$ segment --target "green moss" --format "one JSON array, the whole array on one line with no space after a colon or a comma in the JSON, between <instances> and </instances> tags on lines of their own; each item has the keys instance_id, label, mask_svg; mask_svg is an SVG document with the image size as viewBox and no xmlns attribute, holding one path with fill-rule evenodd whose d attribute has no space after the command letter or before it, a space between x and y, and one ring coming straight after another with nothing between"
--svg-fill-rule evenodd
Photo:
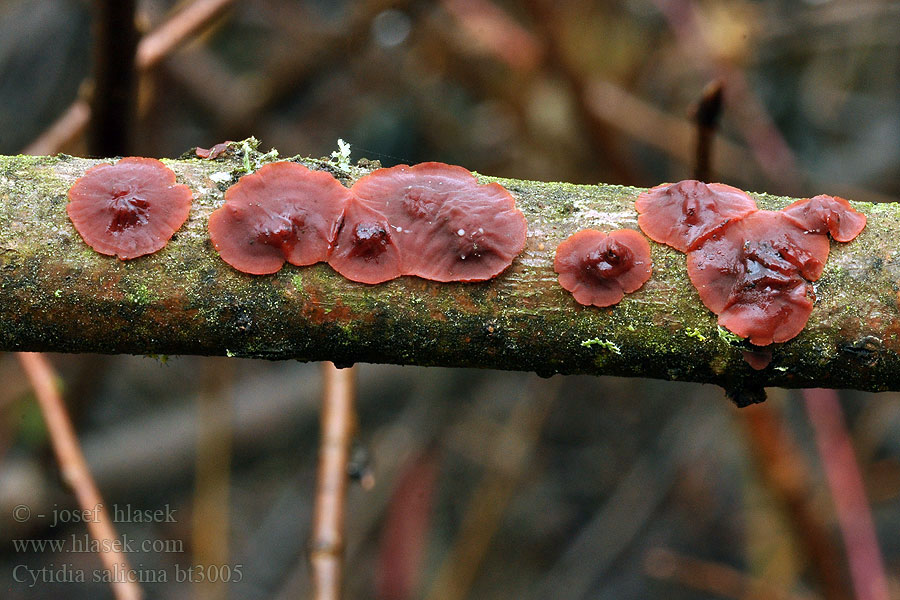
<instances>
[{"instance_id":1,"label":"green moss","mask_svg":"<svg viewBox=\"0 0 900 600\"><path fill-rule=\"evenodd\" d=\"M718 336L727 343L732 344L742 344L744 339L739 336L720 326L718 326L717 329Z\"/></svg>"},{"instance_id":2,"label":"green moss","mask_svg":"<svg viewBox=\"0 0 900 600\"><path fill-rule=\"evenodd\" d=\"M694 338L699 340L701 342L707 341L707 337L701 333L698 329L694 328L690 328L685 330L685 335L690 338ZM720 337L723 334L719 333Z\"/></svg>"},{"instance_id":3,"label":"green moss","mask_svg":"<svg viewBox=\"0 0 900 600\"><path fill-rule=\"evenodd\" d=\"M622 354L620 347L615 343L605 339L595 338L582 341L581 344L582 347L597 347L608 351L618 355Z\"/></svg>"}]
</instances>

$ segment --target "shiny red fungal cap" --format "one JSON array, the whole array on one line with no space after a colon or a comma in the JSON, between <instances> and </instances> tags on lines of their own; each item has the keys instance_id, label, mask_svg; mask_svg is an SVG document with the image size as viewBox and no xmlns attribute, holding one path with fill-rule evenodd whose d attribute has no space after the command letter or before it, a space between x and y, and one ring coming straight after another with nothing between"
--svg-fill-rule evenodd
<instances>
[{"instance_id":1,"label":"shiny red fungal cap","mask_svg":"<svg viewBox=\"0 0 900 600\"><path fill-rule=\"evenodd\" d=\"M854 239L865 227L867 220L866 216L852 208L846 199L824 195L820 195L813 198L798 201L783 209L784 215L799 227L810 233L829 233L837 242L848 242Z\"/></svg>"},{"instance_id":2,"label":"shiny red fungal cap","mask_svg":"<svg viewBox=\"0 0 900 600\"><path fill-rule=\"evenodd\" d=\"M381 215L390 226L389 234L399 253L401 274L417 276L436 281L480 281L493 278L507 268L524 247L527 224L509 192L496 183L480 185L472 174L464 168L435 162L429 162L411 166L404 165L377 170L357 181L351 189L366 208Z\"/></svg>"},{"instance_id":3,"label":"shiny red fungal cap","mask_svg":"<svg viewBox=\"0 0 900 600\"><path fill-rule=\"evenodd\" d=\"M809 233L798 227L781 212L758 211L715 233L697 249L688 253L688 273L704 304L719 316L718 324L758 345L787 341L796 336L804 327L812 310L814 295L810 282L820 277L828 256L829 244L826 235Z\"/></svg>"},{"instance_id":4,"label":"shiny red fungal cap","mask_svg":"<svg viewBox=\"0 0 900 600\"><path fill-rule=\"evenodd\" d=\"M351 197L350 192L328 173L312 171L297 163L280 162L266 165L254 173L243 177L225 192L225 204L209 216L209 231L212 243L223 259L239 271L252 274L269 274L278 271L286 261L298 266L309 265L329 258L345 206Z\"/></svg>"},{"instance_id":5,"label":"shiny red fungal cap","mask_svg":"<svg viewBox=\"0 0 900 600\"><path fill-rule=\"evenodd\" d=\"M329 263L336 271L348 279L362 283L375 284L394 279L402 274L400 252L395 241L395 232L381 213L371 209L354 197L347 206L342 227L336 241Z\"/></svg>"},{"instance_id":6,"label":"shiny red fungal cap","mask_svg":"<svg viewBox=\"0 0 900 600\"><path fill-rule=\"evenodd\" d=\"M572 235L558 246L554 264L555 271L559 274L560 285L572 294L579 304L602 307L611 306L621 301L625 293L630 293L638 289L649 279L651 271L650 245L643 236L632 230L617 230L608 234L595 230L583 230Z\"/></svg>"},{"instance_id":7,"label":"shiny red fungal cap","mask_svg":"<svg viewBox=\"0 0 900 600\"><path fill-rule=\"evenodd\" d=\"M187 218L190 210L192 193L186 185L176 184L175 173L158 160L148 158L130 157L122 159L115 164L103 163L91 168L69 188L67 212L75 227L87 244L101 254L118 256L122 260L131 259L161 250Z\"/></svg>"},{"instance_id":8,"label":"shiny red fungal cap","mask_svg":"<svg viewBox=\"0 0 900 600\"><path fill-rule=\"evenodd\" d=\"M197 147L195 151L196 156L200 158L212 160L215 159L227 151L228 147L232 142L231 140L216 144L208 149Z\"/></svg>"},{"instance_id":9,"label":"shiny red fungal cap","mask_svg":"<svg viewBox=\"0 0 900 600\"><path fill-rule=\"evenodd\" d=\"M660 185L640 194L634 205L639 214L638 223L643 232L652 239L684 252L697 248L716 231L730 222L744 217L756 211L757 207L753 199L741 190L720 183L707 184L694 180L686 180L678 183Z\"/></svg>"}]
</instances>

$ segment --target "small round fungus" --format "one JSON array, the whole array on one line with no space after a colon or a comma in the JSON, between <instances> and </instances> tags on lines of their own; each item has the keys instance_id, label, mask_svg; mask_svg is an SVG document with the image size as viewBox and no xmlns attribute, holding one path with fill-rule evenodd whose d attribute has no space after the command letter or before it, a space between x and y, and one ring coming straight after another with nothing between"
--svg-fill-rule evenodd
<instances>
[{"instance_id":1,"label":"small round fungus","mask_svg":"<svg viewBox=\"0 0 900 600\"><path fill-rule=\"evenodd\" d=\"M354 197L348 204L345 211L343 224L336 241L334 250L329 259L329 264L340 274L353 281L369 284L381 283L398 277L402 274L400 253L395 242L395 236L391 226L381 213L371 209Z\"/></svg>"},{"instance_id":2,"label":"small round fungus","mask_svg":"<svg viewBox=\"0 0 900 600\"><path fill-rule=\"evenodd\" d=\"M867 219L865 215L852 208L848 201L842 198L825 195L820 195L813 198L800 200L783 209L783 213L795 224L806 231L812 233L829 233L837 242L848 242L853 240L865 227Z\"/></svg>"},{"instance_id":3,"label":"small round fungus","mask_svg":"<svg viewBox=\"0 0 900 600\"><path fill-rule=\"evenodd\" d=\"M229 146L233 143L231 140L216 144L208 149L199 147L195 148L195 153L198 158L213 160L217 158L228 150Z\"/></svg>"},{"instance_id":4,"label":"small round fungus","mask_svg":"<svg viewBox=\"0 0 900 600\"><path fill-rule=\"evenodd\" d=\"M357 181L352 188L353 193L367 209L380 215L390 225L392 237L400 256L401 274L417 276L436 281L481 281L493 278L507 268L524 247L527 225L524 215L516 208L513 196L497 183L481 185L469 171L461 167L432 162L411 166L403 165L377 170Z\"/></svg>"},{"instance_id":5,"label":"small round fungus","mask_svg":"<svg viewBox=\"0 0 900 600\"><path fill-rule=\"evenodd\" d=\"M157 159L130 157L121 159L116 164L102 163L91 168L73 184L68 193L67 212L76 229L87 244L101 254L114 255L123 260L131 259L158 251L165 246L174 233L186 220L190 211L192 192L186 185L176 183L176 174Z\"/></svg>"},{"instance_id":6,"label":"small round fungus","mask_svg":"<svg viewBox=\"0 0 900 600\"><path fill-rule=\"evenodd\" d=\"M697 249L688 253L688 273L704 304L719 316L718 323L739 336L747 338L756 346L786 341L796 336L804 327L812 310L814 295L811 282L820 277L829 253L829 243L826 235L808 233L795 225L782 212L758 211L716 232Z\"/></svg>"},{"instance_id":7,"label":"small round fungus","mask_svg":"<svg viewBox=\"0 0 900 600\"><path fill-rule=\"evenodd\" d=\"M652 267L649 243L638 232L631 230L617 230L608 234L595 230L583 230L572 235L558 246L554 266L561 286L572 294L579 304L602 307L618 304L626 294L638 290L650 277Z\"/></svg>"},{"instance_id":8,"label":"small round fungus","mask_svg":"<svg viewBox=\"0 0 900 600\"><path fill-rule=\"evenodd\" d=\"M763 370L772 362L773 354L771 350L742 350L742 355L745 362L754 370Z\"/></svg>"},{"instance_id":9,"label":"small round fungus","mask_svg":"<svg viewBox=\"0 0 900 600\"><path fill-rule=\"evenodd\" d=\"M694 180L687 180L672 184L663 184L641 193L635 203L635 207L639 214L638 223L642 231L653 240L684 252L697 248L715 232L734 220L740 219L756 211L757 207L753 199L743 191L724 184L716 183L708 184Z\"/></svg>"},{"instance_id":10,"label":"small round fungus","mask_svg":"<svg viewBox=\"0 0 900 600\"><path fill-rule=\"evenodd\" d=\"M276 273L286 261L297 266L309 265L328 259L347 203L352 194L329 173L312 171L297 163L281 162L265 165L254 173L243 177L226 191L224 204L209 216L209 232L212 243L223 259L239 271L258 275Z\"/></svg>"}]
</instances>

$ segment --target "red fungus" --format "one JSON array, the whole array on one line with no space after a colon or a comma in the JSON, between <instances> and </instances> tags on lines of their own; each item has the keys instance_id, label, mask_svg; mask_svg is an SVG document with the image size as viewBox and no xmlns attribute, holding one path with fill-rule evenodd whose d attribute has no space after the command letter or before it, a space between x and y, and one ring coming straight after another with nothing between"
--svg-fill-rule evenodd
<instances>
[{"instance_id":1,"label":"red fungus","mask_svg":"<svg viewBox=\"0 0 900 600\"><path fill-rule=\"evenodd\" d=\"M280 162L266 165L254 173L243 177L225 192L225 204L210 215L208 227L212 243L223 259L239 271L258 275L276 273L286 261L298 266L310 265L329 258L345 206L352 194L332 176L326 172L312 171L297 163Z\"/></svg>"},{"instance_id":2,"label":"red fungus","mask_svg":"<svg viewBox=\"0 0 900 600\"><path fill-rule=\"evenodd\" d=\"M687 180L672 184L663 184L640 194L634 205L639 214L638 223L643 232L654 241L666 244L683 252L695 249L715 232L731 222L742 218L756 211L757 207L752 198L741 190L719 183L707 184L694 180Z\"/></svg>"},{"instance_id":3,"label":"red fungus","mask_svg":"<svg viewBox=\"0 0 900 600\"><path fill-rule=\"evenodd\" d=\"M852 240L864 229L867 220L865 215L852 208L846 199L824 195L820 195L813 198L800 200L783 209L783 213L795 224L810 233L829 233L837 242L848 242Z\"/></svg>"},{"instance_id":4,"label":"red fungus","mask_svg":"<svg viewBox=\"0 0 900 600\"><path fill-rule=\"evenodd\" d=\"M198 158L214 160L228 150L229 145L233 143L231 140L216 144L208 149L199 147L195 148L195 153Z\"/></svg>"},{"instance_id":5,"label":"red fungus","mask_svg":"<svg viewBox=\"0 0 900 600\"><path fill-rule=\"evenodd\" d=\"M716 232L697 249L688 253L688 273L704 304L719 316L719 324L757 346L786 341L796 336L804 327L812 310L814 295L810 282L820 277L828 256L829 242L825 235L809 233L793 224L782 212L758 211Z\"/></svg>"},{"instance_id":6,"label":"red fungus","mask_svg":"<svg viewBox=\"0 0 900 600\"><path fill-rule=\"evenodd\" d=\"M394 230L383 215L364 204L354 197L348 204L345 210L343 225L336 239L334 250L329 259L329 264L339 273L350 280L369 284L381 283L402 275L400 252L395 241Z\"/></svg>"},{"instance_id":7,"label":"red fungus","mask_svg":"<svg viewBox=\"0 0 900 600\"><path fill-rule=\"evenodd\" d=\"M753 370L763 370L770 364L773 358L773 353L769 350L742 350L743 359Z\"/></svg>"},{"instance_id":8,"label":"red fungus","mask_svg":"<svg viewBox=\"0 0 900 600\"><path fill-rule=\"evenodd\" d=\"M651 271L650 245L643 236L632 230L617 230L608 234L595 230L583 230L572 235L558 246L553 268L559 275L559 284L573 295L579 304L602 307L611 306L621 301L625 294L636 291L649 279Z\"/></svg>"},{"instance_id":9,"label":"red fungus","mask_svg":"<svg viewBox=\"0 0 900 600\"><path fill-rule=\"evenodd\" d=\"M515 201L508 191L496 183L480 185L472 174L464 168L433 162L411 166L403 165L377 170L357 181L351 190L368 210L380 215L390 227L389 234L399 253L401 274L417 276L436 281L483 281L494 277L507 268L524 247L527 225L523 214L515 206Z\"/></svg>"},{"instance_id":10,"label":"red fungus","mask_svg":"<svg viewBox=\"0 0 900 600\"><path fill-rule=\"evenodd\" d=\"M176 183L175 173L158 160L148 158L130 157L121 159L116 164L102 163L91 168L69 188L67 212L76 229L87 244L101 254L114 255L123 260L131 259L160 250L188 218L193 193L186 185Z\"/></svg>"}]
</instances>

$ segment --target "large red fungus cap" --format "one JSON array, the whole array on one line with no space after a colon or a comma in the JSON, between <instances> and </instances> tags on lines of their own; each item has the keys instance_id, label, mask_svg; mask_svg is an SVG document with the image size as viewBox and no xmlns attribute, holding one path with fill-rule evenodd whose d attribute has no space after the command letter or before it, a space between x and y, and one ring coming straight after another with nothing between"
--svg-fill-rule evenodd
<instances>
[{"instance_id":1,"label":"large red fungus cap","mask_svg":"<svg viewBox=\"0 0 900 600\"><path fill-rule=\"evenodd\" d=\"M783 209L783 213L794 223L799 227L810 233L829 233L837 242L848 242L853 240L865 227L867 220L866 216L852 208L848 201L842 198L825 195L820 195L813 198L800 200Z\"/></svg>"},{"instance_id":2,"label":"large red fungus cap","mask_svg":"<svg viewBox=\"0 0 900 600\"><path fill-rule=\"evenodd\" d=\"M225 204L211 214L208 227L212 243L223 259L239 271L259 275L277 272L286 261L298 266L310 265L329 258L345 206L351 197L350 191L328 173L310 170L298 163L280 162L266 165L254 173L243 177L225 192Z\"/></svg>"},{"instance_id":3,"label":"large red fungus cap","mask_svg":"<svg viewBox=\"0 0 900 600\"><path fill-rule=\"evenodd\" d=\"M583 230L572 235L558 246L553 268L559 275L559 284L573 295L579 304L602 307L611 306L621 301L625 293L630 293L638 289L649 279L652 269L649 243L638 232L631 230L617 230L608 234L595 230Z\"/></svg>"},{"instance_id":4,"label":"large red fungus cap","mask_svg":"<svg viewBox=\"0 0 900 600\"><path fill-rule=\"evenodd\" d=\"M527 227L524 215L516 208L514 199L508 191L496 183L480 185L472 174L464 168L435 162L429 162L411 166L403 165L377 170L357 181L351 189L366 207L381 214L390 226L393 240L400 252L402 274L413 275L436 281L480 281L493 278L507 268L524 247Z\"/></svg>"},{"instance_id":5,"label":"large red fungus cap","mask_svg":"<svg viewBox=\"0 0 900 600\"><path fill-rule=\"evenodd\" d=\"M67 212L76 229L88 245L101 254L118 256L122 260L131 259L160 250L189 216L192 194L186 185L176 183L176 174L157 159L130 157L122 159L115 164L103 163L91 168L69 188Z\"/></svg>"},{"instance_id":6,"label":"large red fungus cap","mask_svg":"<svg viewBox=\"0 0 900 600\"><path fill-rule=\"evenodd\" d=\"M758 211L716 232L697 249L688 253L688 273L704 304L719 316L719 324L756 345L784 342L796 336L804 327L812 310L814 295L810 282L820 277L828 256L829 242L825 235L808 233L795 225L781 212Z\"/></svg>"},{"instance_id":7,"label":"large red fungus cap","mask_svg":"<svg viewBox=\"0 0 900 600\"><path fill-rule=\"evenodd\" d=\"M329 259L329 263L338 273L353 281L369 284L378 284L398 277L402 274L400 252L395 241L395 232L382 214L371 209L355 197L348 203L345 211L343 224L337 238L333 252Z\"/></svg>"},{"instance_id":8,"label":"large red fungus cap","mask_svg":"<svg viewBox=\"0 0 900 600\"><path fill-rule=\"evenodd\" d=\"M635 207L639 214L638 223L643 232L652 239L684 252L697 248L716 231L733 221L740 219L756 211L757 207L753 199L743 191L724 184L715 183L709 184L694 180L687 180L672 184L663 184L641 193L635 203Z\"/></svg>"}]
</instances>

